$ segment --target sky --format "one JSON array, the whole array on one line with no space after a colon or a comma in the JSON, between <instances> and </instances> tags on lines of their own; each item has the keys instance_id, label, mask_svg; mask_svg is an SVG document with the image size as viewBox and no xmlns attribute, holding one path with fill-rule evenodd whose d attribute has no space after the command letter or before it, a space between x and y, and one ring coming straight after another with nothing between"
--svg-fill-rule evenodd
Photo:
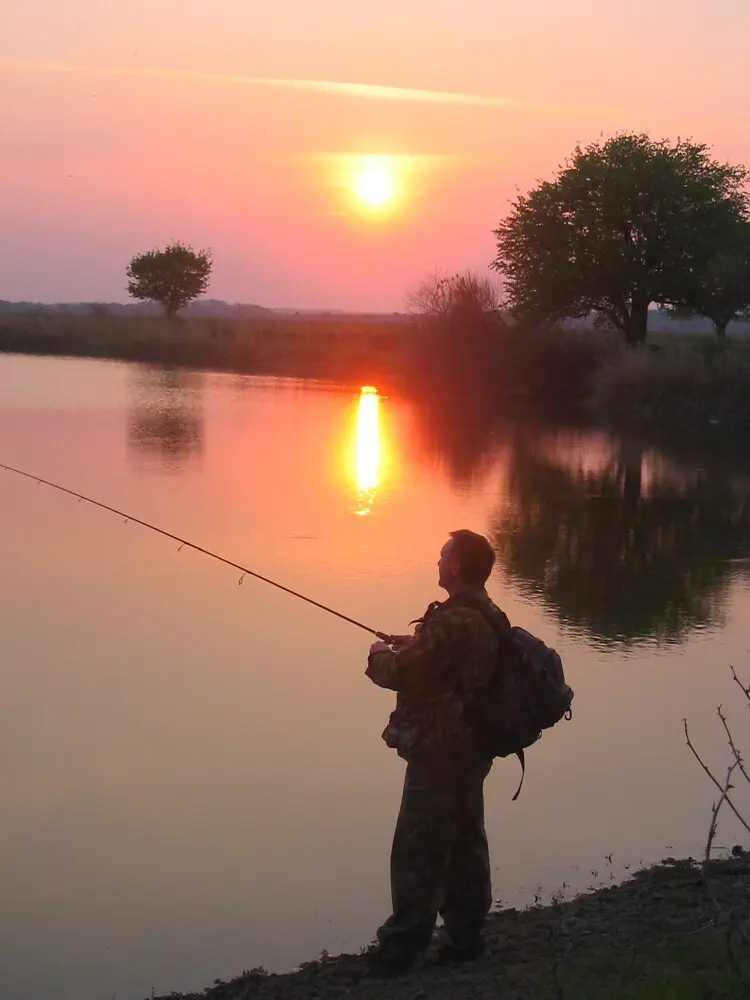
<instances>
[{"instance_id":1,"label":"sky","mask_svg":"<svg viewBox=\"0 0 750 1000\"><path fill-rule=\"evenodd\" d=\"M486 269L494 254L493 230L508 211L513 198L552 174L577 146L626 129L708 142L720 159L750 164L750 136L745 123L750 91L746 44L750 31L748 0L381 0L212 0L125 0L111 5L95 0L0 0L0 299L52 301L126 301L125 267L133 254L178 240L213 251L214 267L209 296L273 307L397 311L420 279L437 270Z\"/></svg>"}]
</instances>

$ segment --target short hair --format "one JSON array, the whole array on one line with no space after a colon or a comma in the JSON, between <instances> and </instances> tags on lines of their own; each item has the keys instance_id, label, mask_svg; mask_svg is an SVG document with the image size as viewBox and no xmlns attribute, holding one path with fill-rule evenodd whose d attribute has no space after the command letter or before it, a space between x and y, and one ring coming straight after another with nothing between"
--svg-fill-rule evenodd
<instances>
[{"instance_id":1,"label":"short hair","mask_svg":"<svg viewBox=\"0 0 750 1000\"><path fill-rule=\"evenodd\" d=\"M454 540L453 553L458 562L461 577L464 582L472 586L483 586L491 574L495 561L495 552L486 537L467 529L462 529L450 532L450 537Z\"/></svg>"}]
</instances>

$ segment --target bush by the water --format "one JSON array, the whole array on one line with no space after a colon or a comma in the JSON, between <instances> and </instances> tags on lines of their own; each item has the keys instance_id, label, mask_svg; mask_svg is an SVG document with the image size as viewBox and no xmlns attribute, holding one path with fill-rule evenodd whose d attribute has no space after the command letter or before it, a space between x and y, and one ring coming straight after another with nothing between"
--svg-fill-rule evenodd
<instances>
[{"instance_id":1,"label":"bush by the water","mask_svg":"<svg viewBox=\"0 0 750 1000\"><path fill-rule=\"evenodd\" d=\"M588 394L593 380L601 367L619 357L624 350L621 343L614 337L597 331L556 326L533 328L507 327L499 336L496 350L497 378L501 384L513 386L538 401L540 405L550 403L569 410L575 409Z\"/></svg>"},{"instance_id":2,"label":"bush by the water","mask_svg":"<svg viewBox=\"0 0 750 1000\"><path fill-rule=\"evenodd\" d=\"M717 431L734 436L750 429L750 343L744 341L724 351L703 350L682 346L654 351L647 350L623 351L603 363L594 376L587 407L594 416L617 426L662 432L684 432L692 438L716 436Z\"/></svg>"}]
</instances>

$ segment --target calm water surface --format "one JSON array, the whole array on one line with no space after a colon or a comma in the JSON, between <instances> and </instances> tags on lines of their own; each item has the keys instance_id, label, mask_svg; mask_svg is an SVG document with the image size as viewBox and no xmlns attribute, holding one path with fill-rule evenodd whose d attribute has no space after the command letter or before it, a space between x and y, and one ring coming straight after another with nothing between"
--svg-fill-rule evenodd
<instances>
[{"instance_id":1,"label":"calm water surface","mask_svg":"<svg viewBox=\"0 0 750 1000\"><path fill-rule=\"evenodd\" d=\"M597 435L442 417L407 401L351 390L261 378L173 373L137 366L2 356L0 360L0 459L94 496L249 565L384 631L400 631L436 597L435 562L447 530L466 526L490 534L500 555L490 590L513 620L538 632L561 651L576 695L575 717L534 747L522 797L510 803L518 777L515 762L497 763L488 782L487 825L494 858L496 895L511 906L527 903L537 887L582 889L666 854L696 853L705 840L712 790L684 747L683 716L712 764L726 761L715 706L722 702L741 727L747 720L733 694L729 663L750 677L750 511L747 470L673 462L659 453ZM379 739L393 699L363 678L368 635L254 581L154 534L38 485L0 472L1 802L0 996L5 1000L123 1000L202 986L259 964L280 971L327 950L358 949L389 910L388 855L404 765ZM740 837L728 823L720 832L729 846Z\"/></svg>"}]
</instances>

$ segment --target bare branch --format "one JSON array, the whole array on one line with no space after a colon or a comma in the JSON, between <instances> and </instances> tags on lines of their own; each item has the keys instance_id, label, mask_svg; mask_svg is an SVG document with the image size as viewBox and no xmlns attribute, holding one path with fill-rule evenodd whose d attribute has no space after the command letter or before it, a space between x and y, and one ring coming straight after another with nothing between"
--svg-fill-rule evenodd
<instances>
[{"instance_id":1,"label":"bare branch","mask_svg":"<svg viewBox=\"0 0 750 1000\"><path fill-rule=\"evenodd\" d=\"M687 720L683 718L683 722L687 745L703 769L718 789L722 796L721 802L725 801L736 817L750 834L750 825L743 817L727 794L728 790L721 784L708 767L697 752L690 739Z\"/></svg>"},{"instance_id":2,"label":"bare branch","mask_svg":"<svg viewBox=\"0 0 750 1000\"><path fill-rule=\"evenodd\" d=\"M733 786L731 784L731 777L734 771L739 766L736 761L728 767L727 774L720 798L714 805L712 809L711 822L704 855L704 864L707 865L710 861L713 844L717 830L719 813L724 802L728 800L728 793Z\"/></svg>"},{"instance_id":3,"label":"bare branch","mask_svg":"<svg viewBox=\"0 0 750 1000\"><path fill-rule=\"evenodd\" d=\"M710 876L711 855L717 830L719 813L724 802L728 800L728 793L731 788L731 777L734 770L739 766L736 761L729 766L720 798L712 807L711 820L702 867L702 880L705 892L708 899L722 923L726 925L730 935L733 924L732 914L727 912L717 897Z\"/></svg>"},{"instance_id":4,"label":"bare branch","mask_svg":"<svg viewBox=\"0 0 750 1000\"><path fill-rule=\"evenodd\" d=\"M745 687L738 677L734 667L730 665L730 670L731 670L734 681L739 686L748 702L748 706L750 707L750 687Z\"/></svg>"},{"instance_id":5,"label":"bare branch","mask_svg":"<svg viewBox=\"0 0 750 1000\"><path fill-rule=\"evenodd\" d=\"M739 767L742 774L748 783L750 783L750 776L747 772L744 765L744 761L740 752L736 746L726 718L723 713L720 705L717 712L727 735L729 746L736 762Z\"/></svg>"},{"instance_id":6,"label":"bare branch","mask_svg":"<svg viewBox=\"0 0 750 1000\"><path fill-rule=\"evenodd\" d=\"M702 880L706 896L727 933L727 955L732 967L739 971L732 948L732 935L736 930L746 943L750 943L750 921L745 913L738 912L737 908L728 909L724 907L717 895L711 878L712 858L720 811L726 802L744 827L750 832L750 828L732 802L729 795L732 788L732 776L737 768L750 784L750 777L745 769L741 753L736 745L730 727L720 705L717 712L724 728L734 760L728 767L724 783L721 784L698 754L690 739L687 721L683 720L687 745L705 772L720 791L720 797L712 806L711 819L702 866ZM750 689L746 689L740 682L732 667L732 675L750 702Z\"/></svg>"},{"instance_id":7,"label":"bare branch","mask_svg":"<svg viewBox=\"0 0 750 1000\"><path fill-rule=\"evenodd\" d=\"M470 271L453 274L447 274L437 271L427 277L405 297L408 311L434 318L444 319L454 314L470 313L499 315L501 308L501 299L499 287L493 279Z\"/></svg>"}]
</instances>

